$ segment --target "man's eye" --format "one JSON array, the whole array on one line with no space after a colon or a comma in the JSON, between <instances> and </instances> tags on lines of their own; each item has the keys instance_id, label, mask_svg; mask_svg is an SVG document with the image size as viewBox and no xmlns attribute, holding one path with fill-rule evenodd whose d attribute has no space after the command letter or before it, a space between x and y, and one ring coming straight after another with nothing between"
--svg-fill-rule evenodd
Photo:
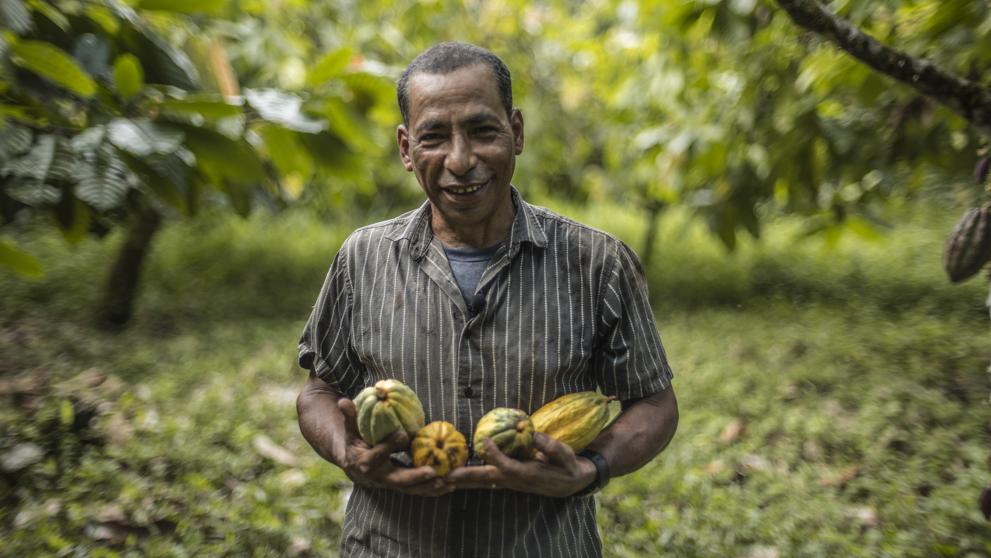
<instances>
[{"instance_id":1,"label":"man's eye","mask_svg":"<svg viewBox=\"0 0 991 558\"><path fill-rule=\"evenodd\" d=\"M420 136L419 141L421 143L434 144L438 143L443 140L443 136L439 134L425 134Z\"/></svg>"},{"instance_id":2,"label":"man's eye","mask_svg":"<svg viewBox=\"0 0 991 558\"><path fill-rule=\"evenodd\" d=\"M489 137L493 136L497 134L499 130L495 127L491 126L484 126L486 127L477 128L474 133L478 136L485 137Z\"/></svg>"}]
</instances>

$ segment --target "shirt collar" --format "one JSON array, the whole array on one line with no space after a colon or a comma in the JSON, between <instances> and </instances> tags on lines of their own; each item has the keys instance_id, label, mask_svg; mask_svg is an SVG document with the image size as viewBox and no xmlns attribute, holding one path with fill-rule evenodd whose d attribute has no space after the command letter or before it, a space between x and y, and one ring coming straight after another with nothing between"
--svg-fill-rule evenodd
<instances>
[{"instance_id":1,"label":"shirt collar","mask_svg":"<svg viewBox=\"0 0 991 558\"><path fill-rule=\"evenodd\" d=\"M541 248L546 247L547 237L540 222L537 218L535 208L523 200L518 191L515 187L511 187L511 194L516 211L513 223L509 234L508 253L509 258L514 258L519 251L522 243L527 242ZM433 233L430 225L431 215L431 205L429 201L425 201L418 209L414 211L406 225L397 235L396 240L405 239L409 242L410 255L415 260L419 260L426 252L433 238Z\"/></svg>"}]
</instances>

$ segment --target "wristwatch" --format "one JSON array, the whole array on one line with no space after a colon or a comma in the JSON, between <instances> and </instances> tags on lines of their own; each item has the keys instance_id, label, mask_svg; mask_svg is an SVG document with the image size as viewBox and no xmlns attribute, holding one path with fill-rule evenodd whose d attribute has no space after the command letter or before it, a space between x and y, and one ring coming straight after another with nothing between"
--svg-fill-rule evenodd
<instances>
[{"instance_id":1,"label":"wristwatch","mask_svg":"<svg viewBox=\"0 0 991 558\"><path fill-rule=\"evenodd\" d=\"M578 453L578 457L584 457L590 460L595 465L596 471L596 478L587 486L574 495L579 497L586 496L596 493L608 484L610 476L610 472L608 463L604 457L599 453L593 450L588 449L584 449Z\"/></svg>"}]
</instances>

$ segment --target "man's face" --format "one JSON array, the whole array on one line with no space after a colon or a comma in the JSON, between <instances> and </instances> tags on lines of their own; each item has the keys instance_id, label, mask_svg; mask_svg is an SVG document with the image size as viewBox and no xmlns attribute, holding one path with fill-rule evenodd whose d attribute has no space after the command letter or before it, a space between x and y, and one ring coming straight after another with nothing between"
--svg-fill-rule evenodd
<instances>
[{"instance_id":1,"label":"man's face","mask_svg":"<svg viewBox=\"0 0 991 558\"><path fill-rule=\"evenodd\" d=\"M515 157L523 150L523 120L518 110L508 117L500 101L496 79L488 65L476 64L445 74L413 74L408 83L409 123L398 128L398 138L401 157L407 170L413 172L434 208L434 220L440 219L442 225L455 230L477 227L488 228L494 225L493 220L500 219L509 200L510 183L515 167Z\"/></svg>"}]
</instances>

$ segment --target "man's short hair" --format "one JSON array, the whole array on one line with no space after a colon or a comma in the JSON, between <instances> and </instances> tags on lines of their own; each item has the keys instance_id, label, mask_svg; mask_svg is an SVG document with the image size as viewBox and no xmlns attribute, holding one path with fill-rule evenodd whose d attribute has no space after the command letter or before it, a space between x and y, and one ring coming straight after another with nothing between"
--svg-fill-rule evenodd
<instances>
[{"instance_id":1,"label":"man's short hair","mask_svg":"<svg viewBox=\"0 0 991 558\"><path fill-rule=\"evenodd\" d=\"M476 64L485 64L491 69L496 79L500 100L509 118L512 112L512 90L510 70L499 57L487 50L472 44L460 42L442 42L428 49L417 56L404 71L397 83L397 98L404 125L409 125L409 78L417 73L434 74L447 74L464 67Z\"/></svg>"}]
</instances>

